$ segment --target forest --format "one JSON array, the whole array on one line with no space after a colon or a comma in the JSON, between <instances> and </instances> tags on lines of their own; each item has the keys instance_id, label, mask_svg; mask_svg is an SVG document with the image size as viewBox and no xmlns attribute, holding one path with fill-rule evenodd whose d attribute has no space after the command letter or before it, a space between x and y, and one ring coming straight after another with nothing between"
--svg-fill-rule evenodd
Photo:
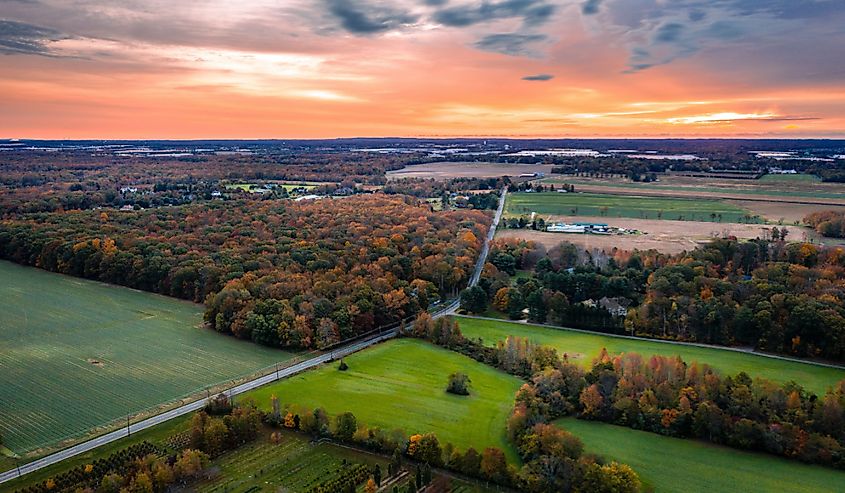
<instances>
[{"instance_id":1,"label":"forest","mask_svg":"<svg viewBox=\"0 0 845 493\"><path fill-rule=\"evenodd\" d=\"M167 205L175 205L209 199L221 180L277 180L308 181L352 185L356 183L380 185L386 183L385 172L418 162L421 157L414 155L384 155L314 149L306 152L277 151L253 155L221 155L207 154L177 158L157 158L120 156L79 151L51 152L5 152L0 161L0 218L23 213L63 211L138 204L143 208Z\"/></svg>"},{"instance_id":2,"label":"forest","mask_svg":"<svg viewBox=\"0 0 845 493\"><path fill-rule=\"evenodd\" d=\"M749 346L769 352L842 361L845 357L845 250L838 247L823 247L807 243L788 243L781 234L771 238L743 242L727 239L718 239L694 250L675 255L667 255L652 251L585 252L568 243L547 251L532 242L509 240L496 241L479 287L463 294L464 308L473 313L483 313L490 305L514 319L523 318L525 309L530 321L659 338L715 344ZM597 303L604 298L622 306L621 313L614 314ZM532 276L510 281L517 270L532 270Z\"/></svg>"},{"instance_id":3,"label":"forest","mask_svg":"<svg viewBox=\"0 0 845 493\"><path fill-rule=\"evenodd\" d=\"M53 271L206 303L206 321L217 331L271 346L289 348L321 348L407 317L456 292L469 279L490 221L489 213L467 209L438 212L410 197L377 194L299 202L278 200L232 200L128 212L100 210L31 214L23 218L0 221L0 258Z\"/></svg>"}]
</instances>

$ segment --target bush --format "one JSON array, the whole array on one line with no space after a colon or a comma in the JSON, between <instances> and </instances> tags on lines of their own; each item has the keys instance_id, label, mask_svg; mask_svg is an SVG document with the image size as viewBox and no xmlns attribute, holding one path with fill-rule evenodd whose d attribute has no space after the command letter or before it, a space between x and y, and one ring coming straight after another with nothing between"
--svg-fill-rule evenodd
<instances>
[{"instance_id":1,"label":"bush","mask_svg":"<svg viewBox=\"0 0 845 493\"><path fill-rule=\"evenodd\" d=\"M469 391L468 388L470 381L469 377L465 374L460 372L450 374L448 384L446 391L453 394L460 395L469 395Z\"/></svg>"}]
</instances>

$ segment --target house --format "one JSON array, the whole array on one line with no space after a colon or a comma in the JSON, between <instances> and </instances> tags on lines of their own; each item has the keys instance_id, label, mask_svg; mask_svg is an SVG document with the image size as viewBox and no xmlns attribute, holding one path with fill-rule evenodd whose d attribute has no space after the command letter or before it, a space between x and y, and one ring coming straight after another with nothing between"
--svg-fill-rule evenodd
<instances>
[{"instance_id":1,"label":"house","mask_svg":"<svg viewBox=\"0 0 845 493\"><path fill-rule=\"evenodd\" d=\"M628 308L631 302L627 298L621 297L607 298L609 297L604 297L599 300L598 305L614 316L619 317L623 317L627 315Z\"/></svg>"},{"instance_id":2,"label":"house","mask_svg":"<svg viewBox=\"0 0 845 493\"><path fill-rule=\"evenodd\" d=\"M133 211L134 209L133 205L132 205L126 204L128 205L124 205L118 210L123 211Z\"/></svg>"}]
</instances>

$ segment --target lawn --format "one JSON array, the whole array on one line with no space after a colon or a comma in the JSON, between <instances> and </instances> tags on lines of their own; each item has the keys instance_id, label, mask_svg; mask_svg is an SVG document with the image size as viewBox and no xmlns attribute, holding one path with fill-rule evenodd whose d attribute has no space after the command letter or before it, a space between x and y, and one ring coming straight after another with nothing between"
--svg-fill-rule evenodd
<instances>
[{"instance_id":1,"label":"lawn","mask_svg":"<svg viewBox=\"0 0 845 493\"><path fill-rule=\"evenodd\" d=\"M761 182L775 183L788 182L794 183L797 182L804 182L808 183L821 182L820 178L814 175L810 174L796 173L798 174L769 174L763 175L760 179Z\"/></svg>"},{"instance_id":2,"label":"lawn","mask_svg":"<svg viewBox=\"0 0 845 493\"><path fill-rule=\"evenodd\" d=\"M608 194L543 192L545 193L513 193L508 195L506 209L508 215L525 215L534 212L541 215L612 217L621 217L647 219L664 219L711 222L747 222L748 211L719 200L613 195Z\"/></svg>"},{"instance_id":3,"label":"lawn","mask_svg":"<svg viewBox=\"0 0 845 493\"><path fill-rule=\"evenodd\" d=\"M483 339L485 344L492 345L510 335L529 338L533 342L551 346L586 366L590 365L603 346L612 354L635 352L645 356L657 354L671 356L678 355L687 362L696 361L708 364L723 373L732 374L744 371L753 377L762 377L781 382L794 381L819 394L823 394L828 388L845 377L845 370L830 368L809 364L779 360L762 356L718 349L670 344L658 341L636 340L519 323L458 317L459 326L466 337Z\"/></svg>"},{"instance_id":4,"label":"lawn","mask_svg":"<svg viewBox=\"0 0 845 493\"><path fill-rule=\"evenodd\" d=\"M125 416L202 390L206 387L245 375L291 357L290 353L263 347L201 328L203 306L166 297L47 272L0 261L0 312L0 368L0 431L5 445L20 455L34 455L67 439L84 436L95 428Z\"/></svg>"},{"instance_id":5,"label":"lawn","mask_svg":"<svg viewBox=\"0 0 845 493\"><path fill-rule=\"evenodd\" d=\"M294 404L308 408L324 407L331 416L350 411L357 417L359 423L390 430L399 429L408 434L434 432L442 444L449 442L461 449L475 447L479 452L489 446L501 447L514 462L517 454L508 446L505 430L506 420L512 407L515 393L521 384L520 380L461 355L415 339L400 339L381 344L346 358L349 370L340 372L335 363L263 387L247 394L265 409L269 409L271 396L275 394L283 405ZM451 395L445 391L449 374L459 370L471 378L470 396Z\"/></svg>"},{"instance_id":6,"label":"lawn","mask_svg":"<svg viewBox=\"0 0 845 493\"><path fill-rule=\"evenodd\" d=\"M760 492L805 493L842 492L845 484L845 472L801 463L763 454L742 451L697 441L674 438L604 423L565 418L555 423L581 438L588 453L594 453L629 465L636 470L645 484L652 486L657 493L666 492L707 493L737 491L747 493Z\"/></svg>"}]
</instances>

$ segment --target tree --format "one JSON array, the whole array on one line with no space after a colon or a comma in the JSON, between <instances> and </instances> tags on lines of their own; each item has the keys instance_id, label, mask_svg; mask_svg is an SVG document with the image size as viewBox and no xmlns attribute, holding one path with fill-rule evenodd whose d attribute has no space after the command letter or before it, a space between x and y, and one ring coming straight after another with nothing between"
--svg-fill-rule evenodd
<instances>
[{"instance_id":1,"label":"tree","mask_svg":"<svg viewBox=\"0 0 845 493\"><path fill-rule=\"evenodd\" d=\"M375 493L377 490L376 482L372 479L374 478L369 478L365 486L365 492L368 493Z\"/></svg>"},{"instance_id":2,"label":"tree","mask_svg":"<svg viewBox=\"0 0 845 493\"><path fill-rule=\"evenodd\" d=\"M456 372L449 375L449 379L446 391L453 394L460 395L469 395L469 388L470 378L465 374L461 372Z\"/></svg>"},{"instance_id":3,"label":"tree","mask_svg":"<svg viewBox=\"0 0 845 493\"><path fill-rule=\"evenodd\" d=\"M373 477L377 486L380 487L381 485L382 477L381 468L379 464L376 464L374 468L373 475Z\"/></svg>"},{"instance_id":4,"label":"tree","mask_svg":"<svg viewBox=\"0 0 845 493\"><path fill-rule=\"evenodd\" d=\"M431 464L439 467L442 463L442 451L437 438L433 433L428 433L423 435L414 435L410 437L408 448L408 455L418 461Z\"/></svg>"},{"instance_id":5,"label":"tree","mask_svg":"<svg viewBox=\"0 0 845 493\"><path fill-rule=\"evenodd\" d=\"M481 458L480 469L481 474L486 478L497 483L502 483L506 482L508 473L507 466L507 462L503 451L497 448L489 447L483 451Z\"/></svg>"},{"instance_id":6,"label":"tree","mask_svg":"<svg viewBox=\"0 0 845 493\"><path fill-rule=\"evenodd\" d=\"M340 414L336 417L335 430L335 436L342 441L350 441L358 428L355 416L350 412Z\"/></svg>"},{"instance_id":7,"label":"tree","mask_svg":"<svg viewBox=\"0 0 845 493\"><path fill-rule=\"evenodd\" d=\"M460 298L460 307L468 312L477 314L486 311L487 307L487 293L480 286L474 286L462 291Z\"/></svg>"}]
</instances>

